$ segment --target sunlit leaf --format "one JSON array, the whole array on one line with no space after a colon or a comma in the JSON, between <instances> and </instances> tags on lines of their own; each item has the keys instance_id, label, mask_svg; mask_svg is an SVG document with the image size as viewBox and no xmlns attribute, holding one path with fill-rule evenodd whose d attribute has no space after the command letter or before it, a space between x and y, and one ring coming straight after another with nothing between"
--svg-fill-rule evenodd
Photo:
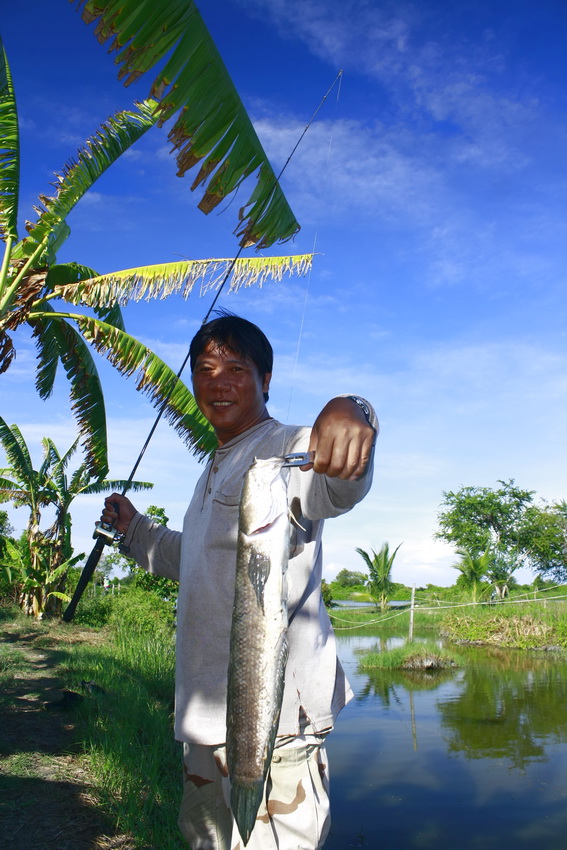
<instances>
[{"instance_id":1,"label":"sunlit leaf","mask_svg":"<svg viewBox=\"0 0 567 850\"><path fill-rule=\"evenodd\" d=\"M61 174L56 175L56 193L51 197L41 196L42 207L37 222L27 225L29 235L14 249L14 257L30 256L30 246L45 244L46 253L49 249L54 254L64 238L69 234L65 219L76 204L108 168L129 148L156 123L155 101L149 100L136 105L137 111L124 110L109 118L79 151L76 160L70 160L65 166Z\"/></svg>"},{"instance_id":2,"label":"sunlit leaf","mask_svg":"<svg viewBox=\"0 0 567 850\"><path fill-rule=\"evenodd\" d=\"M56 292L59 297L76 304L82 303L89 306L119 304L124 306L130 301L164 299L176 292L187 298L198 284L201 294L219 287L230 272L229 291L236 291L243 287L261 286L269 279L280 281L286 276L308 274L312 266L313 254L277 257L262 257L240 258L236 261L228 259L187 260L122 270L64 286L57 287Z\"/></svg>"}]
</instances>

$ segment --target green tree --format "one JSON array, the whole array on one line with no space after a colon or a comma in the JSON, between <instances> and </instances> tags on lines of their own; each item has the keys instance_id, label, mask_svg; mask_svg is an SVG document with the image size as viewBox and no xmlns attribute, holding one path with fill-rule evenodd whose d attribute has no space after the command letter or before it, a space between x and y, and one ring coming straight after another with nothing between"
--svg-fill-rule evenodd
<instances>
[{"instance_id":1,"label":"green tree","mask_svg":"<svg viewBox=\"0 0 567 850\"><path fill-rule=\"evenodd\" d=\"M350 587L367 584L368 575L364 573L355 571L348 570L347 568L343 568L337 575L333 582L342 587Z\"/></svg>"},{"instance_id":2,"label":"green tree","mask_svg":"<svg viewBox=\"0 0 567 850\"><path fill-rule=\"evenodd\" d=\"M460 549L456 551L460 557L460 561L452 567L459 570L461 574L457 581L457 585L468 591L470 590L473 602L476 604L479 599L482 589L483 579L493 564L494 560L494 556L489 546L481 555L474 554L465 549Z\"/></svg>"},{"instance_id":3,"label":"green tree","mask_svg":"<svg viewBox=\"0 0 567 850\"><path fill-rule=\"evenodd\" d=\"M513 480L499 481L500 487L495 489L484 487L464 487L457 491L444 492L440 511L438 515L439 528L434 537L451 543L477 557L491 547L500 565L508 570L509 574L520 565L525 565L544 574L552 575L560 581L567 577L567 503L563 502L550 506L545 503L538 505L534 503L534 492L518 488Z\"/></svg>"},{"instance_id":4,"label":"green tree","mask_svg":"<svg viewBox=\"0 0 567 850\"><path fill-rule=\"evenodd\" d=\"M9 537L13 534L14 530L9 520L9 516L7 511L0 510L0 538Z\"/></svg>"},{"instance_id":5,"label":"green tree","mask_svg":"<svg viewBox=\"0 0 567 850\"><path fill-rule=\"evenodd\" d=\"M486 572L486 577L491 583L498 598L503 599L509 595L509 590L511 586L516 584L513 574L520 566L521 560L517 550L511 550L507 552L503 552L499 550L495 550L489 567Z\"/></svg>"},{"instance_id":6,"label":"green tree","mask_svg":"<svg viewBox=\"0 0 567 850\"><path fill-rule=\"evenodd\" d=\"M506 550L518 546L521 527L526 508L533 503L534 491L527 491L515 486L514 480L497 482L501 485L498 489L483 487L464 487L455 492L444 492L441 510L438 515L439 529L434 536L466 550L475 556L485 552L488 546L496 546Z\"/></svg>"},{"instance_id":7,"label":"green tree","mask_svg":"<svg viewBox=\"0 0 567 850\"><path fill-rule=\"evenodd\" d=\"M204 184L206 192L199 206L206 213L241 184L245 177L259 169L258 185L242 211L239 234L243 243L266 247L275 241L290 238L298 227L231 81L194 4L188 0L162 0L157 8L154 0L106 3L103 11L97 2L86 2L83 15L87 23L100 17L97 30L101 41L112 35L124 48L117 59L130 79L148 70L174 48L153 85L154 96L130 111L123 111L108 120L57 176L55 195L41 196L37 222L27 224L28 235L20 240L17 232L20 162L19 135L15 93L6 54L0 41L0 233L6 247L0 269L0 373L8 369L15 356L14 333L23 323L30 326L39 351L36 384L41 399L52 394L58 365L62 365L71 386L72 407L86 451L86 463L93 477L105 476L106 436L104 400L99 377L88 343L104 354L124 375L138 374L138 386L159 406L167 400L165 415L199 456L208 454L215 446L214 432L199 411L188 388L160 358L125 332L119 307L132 298L160 297L182 289L187 295L195 282L209 272L223 275L229 261L198 261L156 265L103 276L79 263L57 264L57 253L71 232L65 219L96 180L143 134L181 109L171 134L180 173L202 162L194 185ZM283 258L236 260L231 288L274 274L279 276L308 268L311 257ZM65 307L82 303L92 309L95 316Z\"/></svg>"},{"instance_id":8,"label":"green tree","mask_svg":"<svg viewBox=\"0 0 567 850\"><path fill-rule=\"evenodd\" d=\"M0 510L0 599L9 598L13 602L13 588L12 577L15 567L11 553L11 546L16 545L16 541L12 537L14 530L9 520L8 511Z\"/></svg>"},{"instance_id":9,"label":"green tree","mask_svg":"<svg viewBox=\"0 0 567 850\"><path fill-rule=\"evenodd\" d=\"M85 461L69 476L67 467L79 444L77 439L67 452L61 455L52 440L43 438L43 460L39 468L35 470L29 448L19 428L15 425L9 426L0 416L0 438L9 466L0 470L0 501L12 501L15 507L25 507L30 511L25 535L28 557L20 548L18 557L15 549L10 549L11 556L16 560L23 586L21 604L27 613L37 616L58 611L62 600L66 599L65 589L68 569L82 557L72 558L70 505L78 495L97 494L122 489L127 482L120 480L93 479ZM55 518L46 529L40 529L42 510L47 507L54 508ZM129 487L135 491L148 489L154 486L146 482L131 482Z\"/></svg>"},{"instance_id":10,"label":"green tree","mask_svg":"<svg viewBox=\"0 0 567 850\"><path fill-rule=\"evenodd\" d=\"M327 608L331 607L333 600L332 590L330 586L325 579L322 579L321 584L321 591L324 604Z\"/></svg>"},{"instance_id":11,"label":"green tree","mask_svg":"<svg viewBox=\"0 0 567 850\"><path fill-rule=\"evenodd\" d=\"M382 612L386 610L388 606L388 601L394 590L395 584L392 580L391 575L394 560L401 543L390 555L388 543L385 543L377 554L373 549L372 552L372 557L364 550L360 548L356 548L357 553L364 559L369 571L368 586L370 594L377 604L379 604Z\"/></svg>"},{"instance_id":12,"label":"green tree","mask_svg":"<svg viewBox=\"0 0 567 850\"><path fill-rule=\"evenodd\" d=\"M545 577L552 578L560 582L567 580L567 502L563 501L550 505L539 506L533 505L526 510L521 531L521 539L526 551L528 559L532 567Z\"/></svg>"}]
</instances>

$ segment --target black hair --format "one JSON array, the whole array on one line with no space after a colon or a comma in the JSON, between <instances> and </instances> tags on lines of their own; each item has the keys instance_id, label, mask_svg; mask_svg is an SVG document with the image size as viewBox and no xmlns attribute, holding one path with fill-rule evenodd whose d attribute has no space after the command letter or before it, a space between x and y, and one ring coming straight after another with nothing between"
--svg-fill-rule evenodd
<instances>
[{"instance_id":1,"label":"black hair","mask_svg":"<svg viewBox=\"0 0 567 850\"><path fill-rule=\"evenodd\" d=\"M218 318L213 319L202 326L191 341L190 348L190 364L192 373L198 358L211 343L221 351L232 350L241 357L250 359L256 366L262 378L273 370L273 349L268 339L258 326L247 320L227 311L217 311ZM264 400L268 401L268 393L264 393Z\"/></svg>"}]
</instances>

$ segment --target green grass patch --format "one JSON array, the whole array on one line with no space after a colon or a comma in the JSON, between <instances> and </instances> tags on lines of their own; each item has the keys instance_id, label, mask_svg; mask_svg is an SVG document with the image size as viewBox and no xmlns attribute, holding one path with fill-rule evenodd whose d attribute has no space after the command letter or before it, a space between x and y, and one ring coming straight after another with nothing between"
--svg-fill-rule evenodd
<instances>
[{"instance_id":1,"label":"green grass patch","mask_svg":"<svg viewBox=\"0 0 567 850\"><path fill-rule=\"evenodd\" d=\"M134 835L137 847L184 848L177 826L177 816L182 788L181 746L173 740L174 667L175 663L174 632L170 629L159 629L153 633L128 626L117 626L109 631L108 641L97 645L82 644L74 647L66 664L68 677L78 691L81 682L95 682L97 689L81 707L81 730L84 750L88 756L97 781L102 805L111 813L117 829Z\"/></svg>"},{"instance_id":2,"label":"green grass patch","mask_svg":"<svg viewBox=\"0 0 567 850\"><path fill-rule=\"evenodd\" d=\"M41 650L47 660L42 661L42 675L56 676L65 688L81 694L84 698L68 717L75 727L75 740L69 751L85 769L94 788L98 806L111 820L117 832L128 835L136 847L188 850L178 830L177 819L182 790L182 753L173 736L175 641L170 611L163 611L151 592L141 592L146 594L139 606L131 596L129 611L125 601L112 604L108 625L98 630L78 621L66 624L56 620L32 621L14 611L11 622L7 616L3 624L4 633L20 640L20 644L8 640L0 645L0 676L11 677L25 667L34 672L29 650ZM15 752L9 770L16 777L27 769L32 777L37 770L42 775L39 753L32 753L28 746L21 761ZM96 687L86 687L84 683L95 683Z\"/></svg>"},{"instance_id":3,"label":"green grass patch","mask_svg":"<svg viewBox=\"0 0 567 850\"><path fill-rule=\"evenodd\" d=\"M365 585L353 585L346 587L331 582L330 585L333 600L371 601L372 599Z\"/></svg>"},{"instance_id":4,"label":"green grass patch","mask_svg":"<svg viewBox=\"0 0 567 850\"><path fill-rule=\"evenodd\" d=\"M528 649L537 649L556 648L567 649L567 624L563 622L554 624L539 617L529 614L507 612L495 614L486 613L480 616L453 615L447 618L443 625L444 634L453 641L477 642L513 648Z\"/></svg>"},{"instance_id":5,"label":"green grass patch","mask_svg":"<svg viewBox=\"0 0 567 850\"><path fill-rule=\"evenodd\" d=\"M419 643L409 642L402 646L381 652L371 652L364 655L359 664L360 670L367 671L375 669L388 670L426 670L430 671L447 669L456 666L459 662L459 657L455 652L440 647L434 642Z\"/></svg>"},{"instance_id":6,"label":"green grass patch","mask_svg":"<svg viewBox=\"0 0 567 850\"><path fill-rule=\"evenodd\" d=\"M442 634L451 640L463 642L475 642L519 649L545 649L554 648L567 649L567 605L563 600L523 601L517 602L511 601L489 605L478 605L460 609L447 613L441 627Z\"/></svg>"},{"instance_id":7,"label":"green grass patch","mask_svg":"<svg viewBox=\"0 0 567 850\"><path fill-rule=\"evenodd\" d=\"M333 627L338 634L351 632L359 634L365 634L364 629L378 630L382 633L398 634L405 629L409 630L410 616L410 611L409 607L401 609L391 608L382 614L379 608L352 609L339 608L328 611ZM417 608L414 612L414 629L421 631L439 631L439 626L443 621L447 613L444 609L420 612Z\"/></svg>"},{"instance_id":8,"label":"green grass patch","mask_svg":"<svg viewBox=\"0 0 567 850\"><path fill-rule=\"evenodd\" d=\"M0 644L0 682L4 685L16 675L22 672L28 668L29 664L26 653L19 646L8 643Z\"/></svg>"}]
</instances>

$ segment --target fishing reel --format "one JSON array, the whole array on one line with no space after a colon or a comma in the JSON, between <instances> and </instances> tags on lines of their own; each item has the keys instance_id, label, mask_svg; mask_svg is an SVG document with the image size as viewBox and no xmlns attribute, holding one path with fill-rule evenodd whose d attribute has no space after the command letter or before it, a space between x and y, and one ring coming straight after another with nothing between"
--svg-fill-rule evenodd
<instances>
[{"instance_id":1,"label":"fishing reel","mask_svg":"<svg viewBox=\"0 0 567 850\"><path fill-rule=\"evenodd\" d=\"M93 533L93 537L95 540L100 539L106 545L112 546L117 545L117 547L122 554L126 554L130 551L128 546L125 546L122 541L124 537L123 533L119 532L115 527L105 522L100 521L95 524L95 530Z\"/></svg>"},{"instance_id":2,"label":"fishing reel","mask_svg":"<svg viewBox=\"0 0 567 850\"><path fill-rule=\"evenodd\" d=\"M123 554L127 554L129 551L129 547L123 545L124 533L119 532L111 523L100 521L95 524L95 530L93 533L93 539L102 541L105 545L113 546L116 544L119 550ZM115 503L116 510L119 506Z\"/></svg>"},{"instance_id":3,"label":"fishing reel","mask_svg":"<svg viewBox=\"0 0 567 850\"><path fill-rule=\"evenodd\" d=\"M101 538L106 545L115 545L123 535L115 528L109 524L101 521L100 521L95 524L95 530L93 533L93 539Z\"/></svg>"}]
</instances>

